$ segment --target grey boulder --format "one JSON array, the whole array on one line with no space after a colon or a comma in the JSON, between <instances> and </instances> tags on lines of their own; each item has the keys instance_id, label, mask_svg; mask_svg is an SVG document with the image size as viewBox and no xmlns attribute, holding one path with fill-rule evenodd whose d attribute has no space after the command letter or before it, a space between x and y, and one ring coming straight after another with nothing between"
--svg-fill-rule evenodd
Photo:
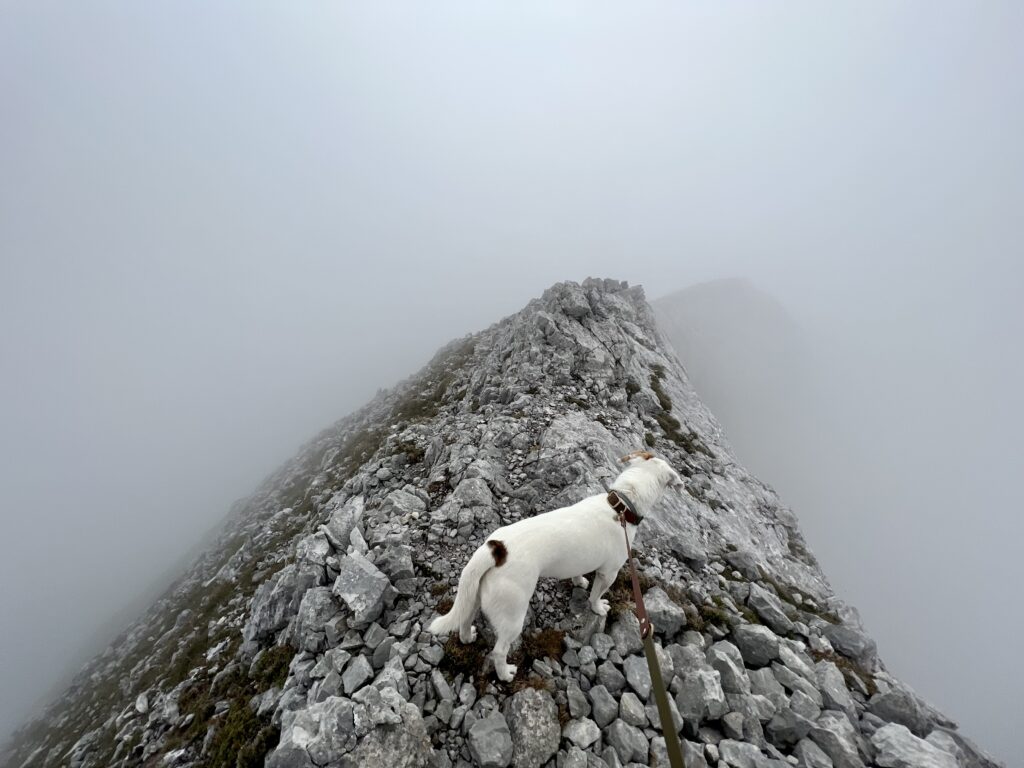
<instances>
[{"instance_id":1,"label":"grey boulder","mask_svg":"<svg viewBox=\"0 0 1024 768\"><path fill-rule=\"evenodd\" d=\"M846 716L832 711L826 711L820 716L808 735L831 759L835 768L864 768L864 764L860 757L857 746L857 735L854 728Z\"/></svg>"},{"instance_id":2,"label":"grey boulder","mask_svg":"<svg viewBox=\"0 0 1024 768\"><path fill-rule=\"evenodd\" d=\"M545 763L557 752L561 735L558 719L558 709L551 694L531 687L515 693L506 703L506 720L508 724L513 746L512 764L517 768L538 768Z\"/></svg>"},{"instance_id":3,"label":"grey boulder","mask_svg":"<svg viewBox=\"0 0 1024 768\"><path fill-rule=\"evenodd\" d=\"M588 693L592 707L592 715L598 726L603 728L612 722L617 716L619 705L617 701L604 685L597 685L592 687Z\"/></svg>"},{"instance_id":4,"label":"grey boulder","mask_svg":"<svg viewBox=\"0 0 1024 768\"><path fill-rule=\"evenodd\" d=\"M267 768L293 768L314 764L339 763L356 742L354 731L354 706L351 701L338 697L331 697L305 709L285 713L282 723L282 731L279 744L267 760Z\"/></svg>"},{"instance_id":5,"label":"grey boulder","mask_svg":"<svg viewBox=\"0 0 1024 768\"><path fill-rule=\"evenodd\" d=\"M641 730L628 724L619 718L610 725L606 732L607 743L614 749L620 761L627 763L634 761L647 762L649 747L648 741Z\"/></svg>"},{"instance_id":6,"label":"grey boulder","mask_svg":"<svg viewBox=\"0 0 1024 768\"><path fill-rule=\"evenodd\" d=\"M381 692L382 697L400 717L400 724L378 725L359 740L358 745L340 764L345 768L360 768L364 766L387 766L397 768L422 768L428 765L433 753L426 727L419 710L415 705L404 701L392 691L386 690Z\"/></svg>"},{"instance_id":7,"label":"grey boulder","mask_svg":"<svg viewBox=\"0 0 1024 768\"><path fill-rule=\"evenodd\" d=\"M661 633L666 637L670 638L687 625L687 620L684 610L670 598L666 592L659 587L654 587L646 592L643 597L649 617L654 625L656 632Z\"/></svg>"},{"instance_id":8,"label":"grey boulder","mask_svg":"<svg viewBox=\"0 0 1024 768\"><path fill-rule=\"evenodd\" d=\"M297 613L294 636L297 645L300 649L315 653L323 649L326 638L326 623L339 613L340 607L333 597L331 589L327 587L315 587L307 591L302 599Z\"/></svg>"},{"instance_id":9,"label":"grey boulder","mask_svg":"<svg viewBox=\"0 0 1024 768\"><path fill-rule=\"evenodd\" d=\"M927 711L915 694L903 685L895 685L887 691L875 694L868 702L868 711L887 722L897 723L907 727L911 732L920 737L925 737L930 730L930 721Z\"/></svg>"},{"instance_id":10,"label":"grey boulder","mask_svg":"<svg viewBox=\"0 0 1024 768\"><path fill-rule=\"evenodd\" d=\"M586 749L598 740L601 734L600 730L595 722L587 718L581 718L572 720L566 724L562 734L564 738L581 749Z\"/></svg>"},{"instance_id":11,"label":"grey boulder","mask_svg":"<svg viewBox=\"0 0 1024 768\"><path fill-rule=\"evenodd\" d=\"M877 729L870 739L876 750L875 763L883 768L958 768L958 761L953 755L914 735L903 725L892 723Z\"/></svg>"},{"instance_id":12,"label":"grey boulder","mask_svg":"<svg viewBox=\"0 0 1024 768\"><path fill-rule=\"evenodd\" d=\"M785 613L780 599L756 583L751 583L750 592L747 602L748 606L759 616L762 621L778 634L787 635L794 630L794 624Z\"/></svg>"},{"instance_id":13,"label":"grey boulder","mask_svg":"<svg viewBox=\"0 0 1024 768\"><path fill-rule=\"evenodd\" d=\"M403 579L413 578L414 574L412 555L412 548L405 544L392 544L387 546L375 565L394 583Z\"/></svg>"},{"instance_id":14,"label":"grey boulder","mask_svg":"<svg viewBox=\"0 0 1024 768\"><path fill-rule=\"evenodd\" d=\"M356 553L341 558L339 565L339 574L333 586L333 593L343 601L352 613L349 624L356 628L367 626L383 613L385 592L390 586L388 578L363 556Z\"/></svg>"},{"instance_id":15,"label":"grey boulder","mask_svg":"<svg viewBox=\"0 0 1024 768\"><path fill-rule=\"evenodd\" d=\"M334 548L341 553L346 552L349 546L352 532L362 515L364 507L362 496L351 499L342 506L334 509L327 522L321 528Z\"/></svg>"},{"instance_id":16,"label":"grey boulder","mask_svg":"<svg viewBox=\"0 0 1024 768\"><path fill-rule=\"evenodd\" d=\"M717 719L728 711L725 695L721 685L719 672L711 669L699 669L688 674L683 678L676 700L678 711L686 721L698 724L705 719Z\"/></svg>"},{"instance_id":17,"label":"grey boulder","mask_svg":"<svg viewBox=\"0 0 1024 768\"><path fill-rule=\"evenodd\" d=\"M247 640L265 640L284 628L296 613L306 591L317 584L317 573L312 569L300 569L298 565L290 564L258 587L251 601L249 619L243 631L243 637Z\"/></svg>"},{"instance_id":18,"label":"grey boulder","mask_svg":"<svg viewBox=\"0 0 1024 768\"><path fill-rule=\"evenodd\" d=\"M822 633L836 650L843 655L856 661L869 670L874 669L877 653L877 646L874 640L858 629L839 624L826 624L822 629Z\"/></svg>"},{"instance_id":19,"label":"grey boulder","mask_svg":"<svg viewBox=\"0 0 1024 768\"><path fill-rule=\"evenodd\" d=\"M793 754L797 759L799 768L833 768L833 763L830 757L815 743L809 739L805 738L800 741L793 750Z\"/></svg>"},{"instance_id":20,"label":"grey boulder","mask_svg":"<svg viewBox=\"0 0 1024 768\"><path fill-rule=\"evenodd\" d=\"M856 710L854 701L846 686L845 679L842 673L834 663L829 661L820 661L815 666L815 670L818 687L822 695L824 708L842 711L856 721Z\"/></svg>"},{"instance_id":21,"label":"grey boulder","mask_svg":"<svg viewBox=\"0 0 1024 768\"><path fill-rule=\"evenodd\" d=\"M754 744L730 739L723 739L718 745L720 760L735 768L759 768L763 761L763 755L760 749Z\"/></svg>"},{"instance_id":22,"label":"grey boulder","mask_svg":"<svg viewBox=\"0 0 1024 768\"><path fill-rule=\"evenodd\" d=\"M468 736L468 742L470 753L476 765L482 768L504 768L510 765L513 754L513 743L508 725L504 717L498 712L494 712L487 717L476 720L470 728Z\"/></svg>"},{"instance_id":23,"label":"grey boulder","mask_svg":"<svg viewBox=\"0 0 1024 768\"><path fill-rule=\"evenodd\" d=\"M776 713L767 724L765 731L772 743L779 748L788 748L807 736L815 723L787 707Z\"/></svg>"},{"instance_id":24,"label":"grey boulder","mask_svg":"<svg viewBox=\"0 0 1024 768\"><path fill-rule=\"evenodd\" d=\"M778 636L767 627L763 625L751 624L742 624L734 629L732 639L739 650L745 663L750 666L761 667L769 664L779 656L780 641Z\"/></svg>"},{"instance_id":25,"label":"grey boulder","mask_svg":"<svg viewBox=\"0 0 1024 768\"><path fill-rule=\"evenodd\" d=\"M750 682L747 676L740 651L733 644L726 641L719 641L711 646L706 653L707 662L720 673L722 689L727 693L742 694L750 694Z\"/></svg>"}]
</instances>

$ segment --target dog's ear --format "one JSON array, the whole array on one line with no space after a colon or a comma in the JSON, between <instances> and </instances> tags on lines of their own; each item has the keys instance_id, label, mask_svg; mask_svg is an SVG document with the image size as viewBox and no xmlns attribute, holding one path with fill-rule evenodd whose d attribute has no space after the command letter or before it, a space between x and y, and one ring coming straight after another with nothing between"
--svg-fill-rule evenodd
<instances>
[{"instance_id":1,"label":"dog's ear","mask_svg":"<svg viewBox=\"0 0 1024 768\"><path fill-rule=\"evenodd\" d=\"M654 458L654 454L648 451L638 450L620 458L621 463L629 463L635 460L649 460Z\"/></svg>"}]
</instances>

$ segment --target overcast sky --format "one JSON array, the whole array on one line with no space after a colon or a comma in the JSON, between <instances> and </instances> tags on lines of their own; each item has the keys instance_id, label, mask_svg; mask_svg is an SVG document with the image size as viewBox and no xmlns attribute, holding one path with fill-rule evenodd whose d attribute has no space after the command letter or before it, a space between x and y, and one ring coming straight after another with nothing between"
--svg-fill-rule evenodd
<instances>
[{"instance_id":1,"label":"overcast sky","mask_svg":"<svg viewBox=\"0 0 1024 768\"><path fill-rule=\"evenodd\" d=\"M918 471L916 445L973 457L940 479L977 529L920 545L948 549L947 571L959 577L944 621L976 622L977 652L962 658L930 657L908 680L928 695L953 666L977 672L972 695L940 701L983 744L1009 758L1010 732L984 691L1017 676L1017 659L990 655L1017 611L1020 522L1021 253L1023 12L1017 3L518 3L374 4L58 3L33 0L0 5L0 580L0 732L8 730L129 602L157 581L243 496L312 434L424 363L441 343L512 313L554 281L600 275L644 283L651 298L715 276L744 276L770 291L806 324L842 340L850 368L869 378L883 348L908 351L894 386L948 391L946 409L917 413L879 456ZM891 587L911 615L932 574L913 585ZM871 632L911 654L920 634L886 634L865 616ZM970 607L981 594L997 595L1002 607L977 616ZM857 594L879 585L836 584ZM933 634L946 628L929 613Z\"/></svg>"}]
</instances>

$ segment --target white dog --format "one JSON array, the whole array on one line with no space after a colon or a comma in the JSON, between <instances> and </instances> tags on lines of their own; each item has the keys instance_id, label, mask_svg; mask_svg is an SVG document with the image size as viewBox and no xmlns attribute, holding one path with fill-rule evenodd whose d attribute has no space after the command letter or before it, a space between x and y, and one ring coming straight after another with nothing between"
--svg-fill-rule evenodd
<instances>
[{"instance_id":1,"label":"white dog","mask_svg":"<svg viewBox=\"0 0 1024 768\"><path fill-rule=\"evenodd\" d=\"M589 603L592 612L606 616L609 603L602 598L626 560L626 537L619 519L620 512L626 516L630 547L644 511L652 509L667 486L683 488L682 480L667 462L647 452L636 452L622 459L630 465L613 481L609 493L592 496L570 506L550 511L495 530L472 556L460 576L455 603L448 613L435 619L427 629L434 634L446 634L458 629L462 643L473 643L477 632L472 623L480 607L495 630L496 642L491 655L498 679L511 682L517 669L506 661L510 646L521 633L527 609L539 577L572 578L576 586L587 587L583 574L595 572Z\"/></svg>"}]
</instances>

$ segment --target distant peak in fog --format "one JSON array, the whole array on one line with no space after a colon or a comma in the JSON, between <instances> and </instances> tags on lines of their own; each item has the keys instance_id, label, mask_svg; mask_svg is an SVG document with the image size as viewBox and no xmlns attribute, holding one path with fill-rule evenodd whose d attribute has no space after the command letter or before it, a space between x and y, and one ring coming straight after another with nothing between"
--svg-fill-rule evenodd
<instances>
[{"instance_id":1,"label":"distant peak in fog","mask_svg":"<svg viewBox=\"0 0 1024 768\"><path fill-rule=\"evenodd\" d=\"M744 277L728 277L695 284L669 294L652 302L658 312L677 316L699 312L701 320L710 321L713 316L718 324L742 325L749 320L751 329L756 329L759 323L767 321L790 327L793 332L797 332L798 326L788 309L774 296ZM714 316L706 315L710 310Z\"/></svg>"}]
</instances>

